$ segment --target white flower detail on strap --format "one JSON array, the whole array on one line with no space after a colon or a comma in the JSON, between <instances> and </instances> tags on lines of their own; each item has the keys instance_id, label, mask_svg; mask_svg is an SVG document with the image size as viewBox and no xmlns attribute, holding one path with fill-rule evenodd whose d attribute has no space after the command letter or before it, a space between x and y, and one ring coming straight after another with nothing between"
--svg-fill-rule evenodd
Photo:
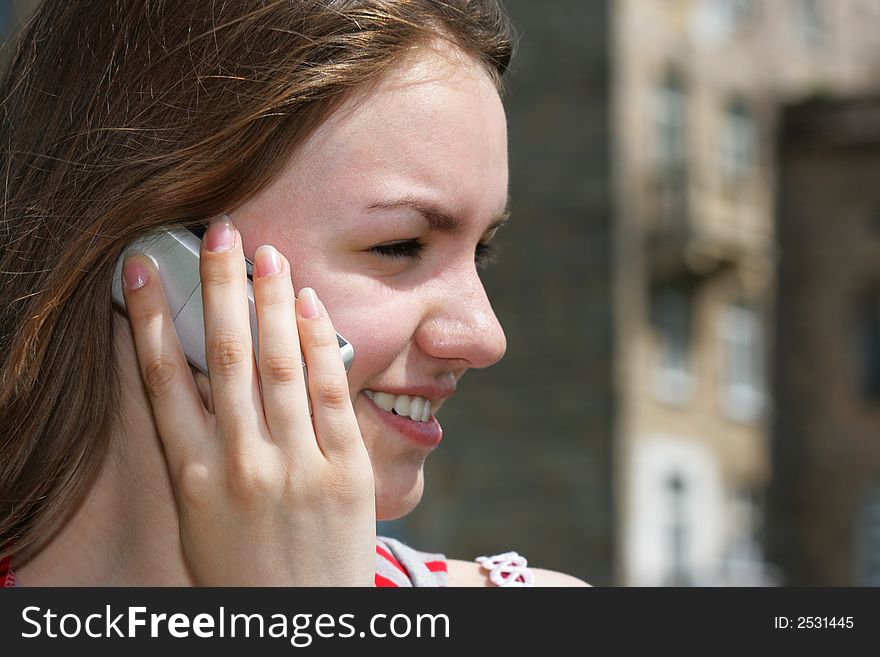
<instances>
[{"instance_id":1,"label":"white flower detail on strap","mask_svg":"<svg viewBox=\"0 0 880 657\"><path fill-rule=\"evenodd\" d=\"M515 552L511 551L501 554L487 557L482 555L475 560L485 569L489 571L489 580L499 587L534 587L534 576L531 570L527 568L527 559Z\"/></svg>"}]
</instances>

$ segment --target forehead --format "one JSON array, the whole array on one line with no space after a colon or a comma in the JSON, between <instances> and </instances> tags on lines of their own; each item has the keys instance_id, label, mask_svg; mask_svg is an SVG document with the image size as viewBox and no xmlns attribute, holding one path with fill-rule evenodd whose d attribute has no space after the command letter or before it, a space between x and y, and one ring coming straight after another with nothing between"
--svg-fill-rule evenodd
<instances>
[{"instance_id":1,"label":"forehead","mask_svg":"<svg viewBox=\"0 0 880 657\"><path fill-rule=\"evenodd\" d=\"M327 180L343 180L347 191L372 196L402 192L432 196L443 195L461 205L503 205L507 191L507 137L504 111L493 81L477 62L459 51L424 49L417 52L369 87L352 96L311 135L296 157L300 169ZM462 208L457 209L479 211L486 208ZM361 200L375 202L375 197Z\"/></svg>"}]
</instances>

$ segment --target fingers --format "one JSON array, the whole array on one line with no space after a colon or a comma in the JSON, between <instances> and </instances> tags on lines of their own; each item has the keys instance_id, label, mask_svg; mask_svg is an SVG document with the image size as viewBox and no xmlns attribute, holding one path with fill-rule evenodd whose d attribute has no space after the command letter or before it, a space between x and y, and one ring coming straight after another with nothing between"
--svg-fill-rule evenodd
<instances>
[{"instance_id":1,"label":"fingers","mask_svg":"<svg viewBox=\"0 0 880 657\"><path fill-rule=\"evenodd\" d=\"M151 259L139 253L126 257L123 267L123 292L142 378L148 394L159 434L162 438L169 465L175 470L185 462L187 454L192 452L206 434L207 420L199 394L177 337L158 272Z\"/></svg>"},{"instance_id":2,"label":"fingers","mask_svg":"<svg viewBox=\"0 0 880 657\"><path fill-rule=\"evenodd\" d=\"M256 250L254 258L254 292L259 334L258 367L267 425L275 441L292 447L311 438L312 428L308 408L301 351L296 322L294 293L288 261L273 247L264 244ZM294 440L297 436L309 438Z\"/></svg>"},{"instance_id":3,"label":"fingers","mask_svg":"<svg viewBox=\"0 0 880 657\"><path fill-rule=\"evenodd\" d=\"M255 255L253 291L259 341L258 361L255 365L246 273L241 237L227 216L212 222L202 241L199 266L204 317L205 349L215 417L206 413L184 357L165 300L159 275L151 261L143 256L132 258L131 271L124 269L131 283L125 286L126 301L132 295L132 326L143 349L142 375L156 404L160 433L182 444L171 447L182 451L188 439L178 427L183 424L192 430L189 418L197 415L204 428L210 422L231 457L248 455L259 439L274 442L290 455L322 452L326 456L353 454L353 449L364 450L348 387L348 380L334 329L321 302L310 288L302 289L300 300L295 300L288 261L271 246L260 247ZM303 370L303 358L308 368L308 377Z\"/></svg>"},{"instance_id":4,"label":"fingers","mask_svg":"<svg viewBox=\"0 0 880 657\"><path fill-rule=\"evenodd\" d=\"M360 435L350 398L347 377L340 353L335 331L323 307L310 288L303 289L299 300L295 300L288 261L272 246L264 245L257 249L255 256L254 293L259 331L258 367L267 424L274 441L285 445L294 453L303 454L309 444L318 446L326 457L347 451ZM311 417L308 412L307 381L312 407ZM303 371L302 358L308 363L308 377Z\"/></svg>"},{"instance_id":5,"label":"fingers","mask_svg":"<svg viewBox=\"0 0 880 657\"><path fill-rule=\"evenodd\" d=\"M255 371L247 294L247 279L240 235L227 216L211 222L202 241L200 257L200 273L205 325L205 349L217 424L227 441L244 443L261 435L262 418L260 393Z\"/></svg>"},{"instance_id":6,"label":"fingers","mask_svg":"<svg viewBox=\"0 0 880 657\"><path fill-rule=\"evenodd\" d=\"M312 289L303 287L296 303L299 337L308 371L307 385L312 407L313 419L318 445L328 459L336 455L345 455L364 447L350 397L348 382L335 331L322 304Z\"/></svg>"}]
</instances>

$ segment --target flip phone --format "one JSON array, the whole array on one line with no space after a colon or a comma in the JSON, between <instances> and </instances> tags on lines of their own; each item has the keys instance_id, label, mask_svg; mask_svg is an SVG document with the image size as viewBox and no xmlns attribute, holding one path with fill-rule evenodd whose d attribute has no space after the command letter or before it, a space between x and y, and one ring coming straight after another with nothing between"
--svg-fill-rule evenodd
<instances>
[{"instance_id":1,"label":"flip phone","mask_svg":"<svg viewBox=\"0 0 880 657\"><path fill-rule=\"evenodd\" d=\"M134 241L118 259L113 279L112 298L121 309L126 309L122 288L122 267L125 256L129 251L139 251L152 259L159 271L175 328L188 361L202 373L208 375L205 342L204 317L199 270L200 241L205 229L195 231L180 227L164 229ZM248 301L252 339L255 355L258 355L258 341L257 322L253 288L253 263L246 258ZM337 333L337 337L346 372L350 369L354 356L354 347Z\"/></svg>"}]
</instances>

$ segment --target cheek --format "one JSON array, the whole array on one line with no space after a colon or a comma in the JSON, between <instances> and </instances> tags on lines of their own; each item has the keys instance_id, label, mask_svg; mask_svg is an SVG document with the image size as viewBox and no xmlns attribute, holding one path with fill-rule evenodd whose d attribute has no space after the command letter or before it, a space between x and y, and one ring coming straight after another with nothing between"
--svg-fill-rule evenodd
<instances>
[{"instance_id":1,"label":"cheek","mask_svg":"<svg viewBox=\"0 0 880 657\"><path fill-rule=\"evenodd\" d=\"M400 310L378 305L357 304L329 300L324 302L336 330L354 346L355 356L349 375L350 386L353 394L366 387L368 382L375 380L381 373L394 367L396 361L407 352L414 333L408 322L401 316ZM401 363L401 372L406 364Z\"/></svg>"},{"instance_id":2,"label":"cheek","mask_svg":"<svg viewBox=\"0 0 880 657\"><path fill-rule=\"evenodd\" d=\"M334 272L331 268L302 266L293 272L296 287L309 286L316 290L337 332L353 345L355 356L349 375L351 393L357 393L386 370L392 369L399 361L401 373L395 375L394 383L402 380L406 364L402 358L408 351L418 325L418 310L406 292L390 290L371 278L338 271Z\"/></svg>"}]
</instances>

